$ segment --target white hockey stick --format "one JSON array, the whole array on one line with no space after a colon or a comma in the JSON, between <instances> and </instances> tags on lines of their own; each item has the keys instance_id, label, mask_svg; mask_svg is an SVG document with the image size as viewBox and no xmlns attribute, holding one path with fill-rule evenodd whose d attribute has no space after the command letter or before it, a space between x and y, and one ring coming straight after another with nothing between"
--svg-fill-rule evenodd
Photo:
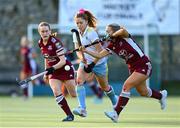
<instances>
[{"instance_id":1,"label":"white hockey stick","mask_svg":"<svg viewBox=\"0 0 180 128\"><path fill-rule=\"evenodd\" d=\"M18 84L21 88L24 88L28 86L28 82L32 81L46 74L47 72L48 71L43 71L45 72L42 72L38 74L32 76L24 80L20 81L19 81L17 77L16 80Z\"/></svg>"}]
</instances>

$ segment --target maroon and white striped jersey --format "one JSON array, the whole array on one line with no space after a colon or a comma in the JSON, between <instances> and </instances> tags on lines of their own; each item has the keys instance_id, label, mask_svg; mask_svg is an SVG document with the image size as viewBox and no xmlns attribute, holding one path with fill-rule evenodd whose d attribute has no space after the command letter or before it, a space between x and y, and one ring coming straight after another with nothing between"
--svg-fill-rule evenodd
<instances>
[{"instance_id":1,"label":"maroon and white striped jersey","mask_svg":"<svg viewBox=\"0 0 180 128\"><path fill-rule=\"evenodd\" d=\"M39 46L43 55L48 56L54 56L64 53L64 48L62 44L59 39L56 38L52 36L50 36L46 45L44 45L42 39L39 40ZM47 59L47 62L48 66L52 66L59 62L60 61L59 57L54 57L56 58L51 58Z\"/></svg>"},{"instance_id":2,"label":"maroon and white striped jersey","mask_svg":"<svg viewBox=\"0 0 180 128\"><path fill-rule=\"evenodd\" d=\"M115 41L111 41L107 47L106 50L107 50L111 53L113 52L117 54L120 57L124 59L129 66L129 67L133 67L134 66L145 62L149 62L149 59L148 58L141 49L138 45L132 38L129 34L129 37L127 38L123 38L117 37Z\"/></svg>"},{"instance_id":3,"label":"maroon and white striped jersey","mask_svg":"<svg viewBox=\"0 0 180 128\"><path fill-rule=\"evenodd\" d=\"M61 42L56 38L52 36L50 36L46 45L44 45L42 39L39 40L39 46L41 49L42 54L46 56L55 56L61 54L65 53L64 52L64 48ZM55 70L56 71L52 74L48 76L51 76L48 78L52 79L67 80L74 79L74 69L70 61L66 60L66 64L60 68ZM50 67L56 64L60 61L61 61L59 57L54 57L52 58L48 58L47 61L47 66ZM69 67L69 69L68 70L64 67Z\"/></svg>"}]
</instances>

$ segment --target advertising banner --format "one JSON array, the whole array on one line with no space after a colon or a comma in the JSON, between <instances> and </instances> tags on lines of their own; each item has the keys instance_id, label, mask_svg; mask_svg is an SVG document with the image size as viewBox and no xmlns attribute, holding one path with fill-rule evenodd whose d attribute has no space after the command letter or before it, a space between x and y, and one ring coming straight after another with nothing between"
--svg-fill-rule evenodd
<instances>
[{"instance_id":1,"label":"advertising banner","mask_svg":"<svg viewBox=\"0 0 180 128\"><path fill-rule=\"evenodd\" d=\"M86 9L90 11L95 15L98 20L98 28L100 31L104 31L105 26L108 24L113 23L117 23L124 26L128 29L130 29L136 26L141 26L152 25L156 26L160 34L180 34L180 1L178 0L59 0L59 24L61 27L62 31L66 32L68 30L66 29L74 28L75 26L74 20L74 16L77 11L82 8ZM141 32L141 30L134 29L132 33Z\"/></svg>"}]
</instances>

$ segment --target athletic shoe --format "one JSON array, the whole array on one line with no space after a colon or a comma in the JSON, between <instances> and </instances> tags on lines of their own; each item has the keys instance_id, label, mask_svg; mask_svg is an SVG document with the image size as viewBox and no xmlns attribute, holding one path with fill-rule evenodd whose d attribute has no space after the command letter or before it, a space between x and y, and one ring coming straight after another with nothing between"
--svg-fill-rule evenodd
<instances>
[{"instance_id":1,"label":"athletic shoe","mask_svg":"<svg viewBox=\"0 0 180 128\"><path fill-rule=\"evenodd\" d=\"M164 91L160 91L160 92L162 95L161 101L160 99L159 101L161 105L161 109L164 110L166 107L167 106L166 103L167 94L168 94L166 90L162 90Z\"/></svg>"},{"instance_id":2,"label":"athletic shoe","mask_svg":"<svg viewBox=\"0 0 180 128\"><path fill-rule=\"evenodd\" d=\"M113 112L104 112L107 117L111 119L114 123L117 123L118 121L118 113L117 115L116 111L111 111Z\"/></svg>"},{"instance_id":3,"label":"athletic shoe","mask_svg":"<svg viewBox=\"0 0 180 128\"><path fill-rule=\"evenodd\" d=\"M86 117L87 116L87 112L86 109L84 109L80 107L77 108L76 107L73 111L73 114L78 115L82 117Z\"/></svg>"},{"instance_id":4,"label":"athletic shoe","mask_svg":"<svg viewBox=\"0 0 180 128\"><path fill-rule=\"evenodd\" d=\"M65 122L72 121L74 120L74 115L69 115L61 121Z\"/></svg>"}]
</instances>

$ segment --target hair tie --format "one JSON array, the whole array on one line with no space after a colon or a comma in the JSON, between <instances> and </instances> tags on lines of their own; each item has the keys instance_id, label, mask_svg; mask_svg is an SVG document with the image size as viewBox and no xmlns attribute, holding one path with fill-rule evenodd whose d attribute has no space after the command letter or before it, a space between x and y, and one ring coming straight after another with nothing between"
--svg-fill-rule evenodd
<instances>
[{"instance_id":1,"label":"hair tie","mask_svg":"<svg viewBox=\"0 0 180 128\"><path fill-rule=\"evenodd\" d=\"M80 9L78 13L80 14L84 14L85 12L85 10L84 9Z\"/></svg>"}]
</instances>

